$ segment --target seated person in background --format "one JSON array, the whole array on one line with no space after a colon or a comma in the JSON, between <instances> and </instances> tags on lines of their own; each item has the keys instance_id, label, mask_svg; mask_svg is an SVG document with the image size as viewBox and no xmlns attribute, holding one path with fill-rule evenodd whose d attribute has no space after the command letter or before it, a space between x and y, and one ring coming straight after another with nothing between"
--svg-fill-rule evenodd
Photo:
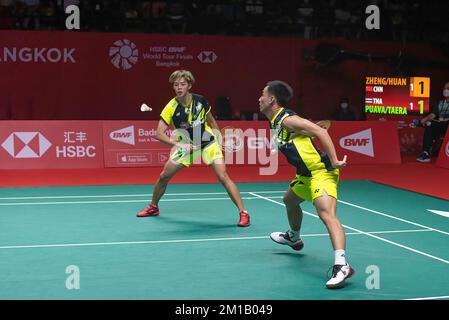
<instances>
[{"instance_id":1,"label":"seated person in background","mask_svg":"<svg viewBox=\"0 0 449 320\"><path fill-rule=\"evenodd\" d=\"M424 127L423 144L423 151L416 159L417 161L422 162L431 162L431 156L432 150L435 141L445 136L448 127L449 121L449 82L444 84L443 93L443 99L441 100L432 108L430 113L420 121L422 126Z\"/></svg>"},{"instance_id":2,"label":"seated person in background","mask_svg":"<svg viewBox=\"0 0 449 320\"><path fill-rule=\"evenodd\" d=\"M357 120L355 112L351 110L349 106L349 102L348 98L342 98L341 97L339 106L337 111L332 115L332 119L334 120L341 121L353 121Z\"/></svg>"}]
</instances>

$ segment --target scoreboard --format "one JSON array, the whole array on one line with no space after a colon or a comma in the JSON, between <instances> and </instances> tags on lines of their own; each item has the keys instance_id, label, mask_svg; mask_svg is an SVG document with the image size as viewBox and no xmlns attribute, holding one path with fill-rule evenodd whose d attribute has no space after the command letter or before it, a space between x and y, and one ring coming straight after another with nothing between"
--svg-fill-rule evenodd
<instances>
[{"instance_id":1,"label":"scoreboard","mask_svg":"<svg viewBox=\"0 0 449 320\"><path fill-rule=\"evenodd\" d=\"M369 114L402 115L422 115L429 112L430 84L430 77L411 77L407 78L387 77L366 77L365 86L365 113Z\"/></svg>"}]
</instances>

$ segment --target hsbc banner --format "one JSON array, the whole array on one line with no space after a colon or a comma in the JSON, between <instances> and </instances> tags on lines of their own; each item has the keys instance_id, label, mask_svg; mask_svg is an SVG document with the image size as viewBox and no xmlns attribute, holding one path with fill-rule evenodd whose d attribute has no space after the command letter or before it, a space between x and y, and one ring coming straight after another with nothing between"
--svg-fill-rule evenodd
<instances>
[{"instance_id":1,"label":"hsbc banner","mask_svg":"<svg viewBox=\"0 0 449 320\"><path fill-rule=\"evenodd\" d=\"M23 169L52 168L99 168L103 167L103 149L101 125L101 121L0 121L0 169Z\"/></svg>"},{"instance_id":2,"label":"hsbc banner","mask_svg":"<svg viewBox=\"0 0 449 320\"><path fill-rule=\"evenodd\" d=\"M342 159L344 155L348 155L348 164L397 164L401 163L400 150L397 123L393 121L333 121L329 131L338 155L339 159Z\"/></svg>"},{"instance_id":3,"label":"hsbc banner","mask_svg":"<svg viewBox=\"0 0 449 320\"><path fill-rule=\"evenodd\" d=\"M163 166L169 158L171 147L162 143L155 139L157 125L159 121L103 121L104 161L105 167L136 167ZM171 137L173 132L169 129L166 133Z\"/></svg>"},{"instance_id":4,"label":"hsbc banner","mask_svg":"<svg viewBox=\"0 0 449 320\"><path fill-rule=\"evenodd\" d=\"M262 87L269 79L280 78L294 87L298 85L297 73L299 61L287 57L299 55L299 42L294 39L282 39L214 36L100 33L0 31L0 88L0 118L13 119L86 119L110 120L121 119L147 119L158 120L159 113L174 94L168 78L175 69L191 69L197 81L193 91L204 95L213 107L218 96L225 95L231 98L234 106L239 106L240 111L251 111L251 106L256 105ZM140 105L145 102L156 111L142 116ZM231 79L237 78L243 85L235 85ZM268 44L278 50L265 50ZM295 95L292 103L297 104ZM277 62L267 64L266 60Z\"/></svg>"},{"instance_id":5,"label":"hsbc banner","mask_svg":"<svg viewBox=\"0 0 449 320\"><path fill-rule=\"evenodd\" d=\"M0 121L0 169L65 168L137 167L163 166L169 158L171 148L155 139L157 125L158 121ZM399 144L396 123L391 121L343 122L334 121L329 131L340 159L346 153L350 164L400 163ZM277 152L276 143L271 137L267 121L220 121L218 125L226 130L220 140L227 165L259 165L261 175L275 174L280 166L289 165L284 156ZM446 137L444 154L449 155L449 145ZM166 134L173 137L173 131L169 129ZM200 162L193 165L204 165Z\"/></svg>"},{"instance_id":6,"label":"hsbc banner","mask_svg":"<svg viewBox=\"0 0 449 320\"><path fill-rule=\"evenodd\" d=\"M437 160L436 165L440 167L447 168L449 169L449 129L446 133L443 143L441 146Z\"/></svg>"}]
</instances>

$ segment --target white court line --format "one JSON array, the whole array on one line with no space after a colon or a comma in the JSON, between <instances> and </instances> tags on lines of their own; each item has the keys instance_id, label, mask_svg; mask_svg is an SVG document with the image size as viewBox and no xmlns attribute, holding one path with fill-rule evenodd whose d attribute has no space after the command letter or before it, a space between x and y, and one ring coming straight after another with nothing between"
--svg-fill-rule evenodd
<instances>
[{"instance_id":1,"label":"white court line","mask_svg":"<svg viewBox=\"0 0 449 320\"><path fill-rule=\"evenodd\" d=\"M340 200L337 201L339 202L346 205L347 205L370 212L386 217L403 222L420 227L437 232L442 234L449 235L449 232L447 232L437 229L433 228L420 224L404 219L394 216L377 211L370 209L344 201Z\"/></svg>"},{"instance_id":2,"label":"white court line","mask_svg":"<svg viewBox=\"0 0 449 320\"><path fill-rule=\"evenodd\" d=\"M393 219L430 230L443 234L449 235L449 232L447 232L420 224L404 219L384 213L354 204L346 201L338 200L340 203L351 206L379 215ZM133 195L106 195L84 196L65 196L43 197L8 197L0 198L0 200L9 200L42 199L76 198L117 197L130 197L151 196L148 194L135 194ZM36 205L43 204L41 205L62 204L69 204L102 203L136 202L147 202L148 200L111 201L100 202L102 201L93 202L53 202L13 204L14 203L0 203L0 206L15 205ZM164 194L167 196L190 195L217 195L228 194L225 192L213 192L209 193L170 193ZM246 191L240 193L247 193L251 194L255 193L259 194L270 193L284 193L285 191L276 190L274 191L256 191L250 192ZM172 201L187 201L192 199L170 199ZM212 200L223 200L220 198L208 198ZM275 199L279 197L266 197L269 198ZM168 201L169 199L163 199L160 201ZM243 198L248 200L252 200L252 198ZM192 201L197 201L201 199L195 199ZM207 198L200 200L209 200Z\"/></svg>"},{"instance_id":3,"label":"white court line","mask_svg":"<svg viewBox=\"0 0 449 320\"><path fill-rule=\"evenodd\" d=\"M445 299L449 299L449 296L438 296L434 297L427 297L419 298L415 298L401 299L404 300L432 300Z\"/></svg>"},{"instance_id":4,"label":"white court line","mask_svg":"<svg viewBox=\"0 0 449 320\"><path fill-rule=\"evenodd\" d=\"M396 242L385 239L377 236L349 226L341 224L346 228L360 233L361 233L368 236L394 245L402 248L419 254L442 262L448 264L449 264L449 261L429 254L419 250L414 249L410 247L400 244ZM262 199L275 203L279 205L285 206L285 204L275 201L266 197L261 196L256 194L257 193L251 193L251 195L256 196ZM319 219L320 218L316 215L303 210L303 214L304 213ZM430 231L434 231L436 230L432 230Z\"/></svg>"},{"instance_id":5,"label":"white court line","mask_svg":"<svg viewBox=\"0 0 449 320\"><path fill-rule=\"evenodd\" d=\"M119 242L107 242L85 243L52 244L30 245L20 245L4 246L0 246L0 249L13 249L36 248L70 247L93 246L121 245L144 244L152 244L175 243L201 242L216 241L243 240L266 239L270 238L267 236L256 236L254 237L241 237L219 238L192 239L170 240L137 241ZM368 232L371 234L404 233L421 232L429 232L429 230L424 230L420 229L418 230L402 230L382 231L378 231ZM311 237L328 236L328 233L323 233L321 234L309 234L301 235L301 237ZM345 233L348 235L358 235L363 234L358 232L351 233Z\"/></svg>"},{"instance_id":6,"label":"white court line","mask_svg":"<svg viewBox=\"0 0 449 320\"><path fill-rule=\"evenodd\" d=\"M60 202L56 201L48 202L27 202L19 203L21 202L15 203L0 203L0 206L13 206L36 205L49 205L72 204L95 204L118 203L128 203L145 202L147 203L151 200L147 199L142 200L111 200L89 201L66 201ZM231 200L228 196L227 198L195 198L173 199L161 199L160 202L173 202L194 201L208 201L227 200ZM259 199L258 197L242 197L243 200L254 200ZM272 198L278 199L281 197L267 197Z\"/></svg>"},{"instance_id":7,"label":"white court line","mask_svg":"<svg viewBox=\"0 0 449 320\"><path fill-rule=\"evenodd\" d=\"M151 197L152 194L114 194L112 195L79 195L57 196L41 196L19 197L0 197L0 200L20 200L41 199L60 199L83 198L107 198L112 197L116 198L121 197ZM191 195L227 195L227 192L202 192L204 193L198 192L200 193L167 193L163 196L170 196ZM286 192L284 191L252 191L260 194L269 193L275 193ZM251 193L251 191L242 191L239 193Z\"/></svg>"}]
</instances>

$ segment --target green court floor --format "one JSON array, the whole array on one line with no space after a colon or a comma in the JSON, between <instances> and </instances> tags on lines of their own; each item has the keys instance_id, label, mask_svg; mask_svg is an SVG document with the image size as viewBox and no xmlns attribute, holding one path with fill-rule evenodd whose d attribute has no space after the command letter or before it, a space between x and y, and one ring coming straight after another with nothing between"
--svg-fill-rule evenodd
<instances>
[{"instance_id":1,"label":"green court floor","mask_svg":"<svg viewBox=\"0 0 449 320\"><path fill-rule=\"evenodd\" d=\"M327 231L310 203L302 204L305 214L301 234L305 242L304 250L298 252L269 240L270 232L288 230L288 225L281 197L288 183L246 183L238 184L253 224L248 228L237 228L238 212L220 184L188 184L170 185L160 205L160 217L136 218L135 212L147 205L153 186L143 185L83 187L0 188L0 299L226 299L298 300L303 299L449 299L449 218L432 213L426 209L449 211L449 202L442 200L365 181L344 181L340 183L338 213L347 233L347 259L357 272L344 289L326 290L327 272L333 263L333 253Z\"/></svg>"}]
</instances>

